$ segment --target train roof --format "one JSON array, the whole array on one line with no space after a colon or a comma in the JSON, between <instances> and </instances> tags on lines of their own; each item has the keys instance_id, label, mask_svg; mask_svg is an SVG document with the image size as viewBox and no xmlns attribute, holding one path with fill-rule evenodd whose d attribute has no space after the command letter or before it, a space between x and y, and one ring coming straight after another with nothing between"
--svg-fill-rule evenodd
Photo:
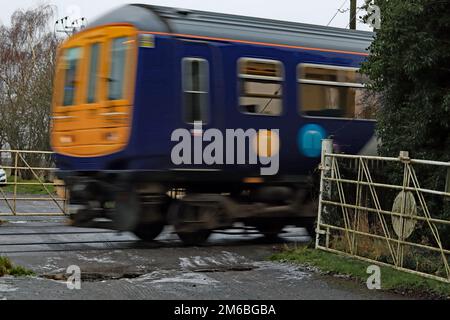
<instances>
[{"instance_id":1,"label":"train roof","mask_svg":"<svg viewBox=\"0 0 450 320\"><path fill-rule=\"evenodd\" d=\"M199 37L245 41L301 47L307 47L323 49L366 53L374 36L373 32L354 30L300 23L218 13L141 4L129 4L115 9L93 21L88 27L94 27L106 24L117 23L130 23L143 31L181 35L193 35Z\"/></svg>"}]
</instances>

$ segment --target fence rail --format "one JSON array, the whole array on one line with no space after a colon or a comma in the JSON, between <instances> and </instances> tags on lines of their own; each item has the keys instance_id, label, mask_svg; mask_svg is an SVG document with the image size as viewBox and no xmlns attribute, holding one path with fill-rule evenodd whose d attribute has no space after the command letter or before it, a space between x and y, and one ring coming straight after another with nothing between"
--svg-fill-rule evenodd
<instances>
[{"instance_id":1,"label":"fence rail","mask_svg":"<svg viewBox=\"0 0 450 320\"><path fill-rule=\"evenodd\" d=\"M362 260L376 263L437 280L450 283L450 246L450 163L424 160L410 159L408 152L401 152L398 158L334 154L332 148L333 142L327 139L323 141L322 148L320 192L316 244L317 249L348 255ZM428 179L428 175L433 175L433 180Z\"/></svg>"},{"instance_id":2,"label":"fence rail","mask_svg":"<svg viewBox=\"0 0 450 320\"><path fill-rule=\"evenodd\" d=\"M67 215L67 193L63 182L56 179L54 173L57 169L52 164L52 158L53 152L44 151L2 150L0 150L2 164L0 168L4 170L5 174L5 178L0 178L0 216L50 216Z\"/></svg>"}]
</instances>

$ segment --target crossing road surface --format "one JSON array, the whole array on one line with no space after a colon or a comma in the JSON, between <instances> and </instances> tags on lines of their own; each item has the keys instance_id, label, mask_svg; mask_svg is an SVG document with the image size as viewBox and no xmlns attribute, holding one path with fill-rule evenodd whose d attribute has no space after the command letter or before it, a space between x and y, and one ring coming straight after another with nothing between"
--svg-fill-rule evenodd
<instances>
[{"instance_id":1,"label":"crossing road surface","mask_svg":"<svg viewBox=\"0 0 450 320\"><path fill-rule=\"evenodd\" d=\"M0 255L9 256L13 262L33 270L37 276L20 278L0 277L0 300L11 299L222 299L404 299L405 297L384 292L370 291L363 286L348 280L322 275L308 268L286 263L269 262L267 258L287 244L302 243L311 240L302 228L288 228L277 243L266 243L258 233L232 235L233 231L214 234L205 246L185 248L168 227L154 244L139 241L131 233L121 233L105 230L75 228L68 225L64 217L10 217L0 228ZM81 290L70 290L67 286L67 268L72 265L80 266L82 275Z\"/></svg>"}]
</instances>

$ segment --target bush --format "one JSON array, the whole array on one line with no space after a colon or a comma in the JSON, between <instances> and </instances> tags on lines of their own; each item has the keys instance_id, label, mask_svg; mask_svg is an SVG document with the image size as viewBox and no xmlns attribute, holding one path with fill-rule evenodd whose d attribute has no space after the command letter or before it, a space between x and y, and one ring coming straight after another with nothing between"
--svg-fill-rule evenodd
<instances>
[{"instance_id":1,"label":"bush","mask_svg":"<svg viewBox=\"0 0 450 320\"><path fill-rule=\"evenodd\" d=\"M370 48L370 56L361 71L370 77L369 90L379 98L379 110L377 114L377 135L383 141L379 151L382 156L398 156L400 151L409 151L412 158L427 159L446 162L450 161L450 45L448 38L450 32L450 4L446 1L415 0L399 1L378 0L374 2L381 8L382 23ZM422 188L444 190L446 172L430 166L416 171ZM450 216L449 205L436 197L427 202L435 217L446 218ZM402 177L400 168L389 173L390 183L394 183ZM450 243L450 233L447 228L440 231L447 248Z\"/></svg>"}]
</instances>

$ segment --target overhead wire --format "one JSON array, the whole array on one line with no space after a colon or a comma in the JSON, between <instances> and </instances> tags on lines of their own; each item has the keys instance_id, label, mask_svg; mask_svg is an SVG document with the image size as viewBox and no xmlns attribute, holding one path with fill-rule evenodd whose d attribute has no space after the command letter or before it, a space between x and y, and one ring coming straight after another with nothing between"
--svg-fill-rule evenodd
<instances>
[{"instance_id":1,"label":"overhead wire","mask_svg":"<svg viewBox=\"0 0 450 320\"><path fill-rule=\"evenodd\" d=\"M340 9L337 9L334 15L330 20L327 25L328 27L336 17L338 14L339 13L343 11L341 11L344 6L347 2L349 0L344 0L344 1L340 7L338 8Z\"/></svg>"}]
</instances>

